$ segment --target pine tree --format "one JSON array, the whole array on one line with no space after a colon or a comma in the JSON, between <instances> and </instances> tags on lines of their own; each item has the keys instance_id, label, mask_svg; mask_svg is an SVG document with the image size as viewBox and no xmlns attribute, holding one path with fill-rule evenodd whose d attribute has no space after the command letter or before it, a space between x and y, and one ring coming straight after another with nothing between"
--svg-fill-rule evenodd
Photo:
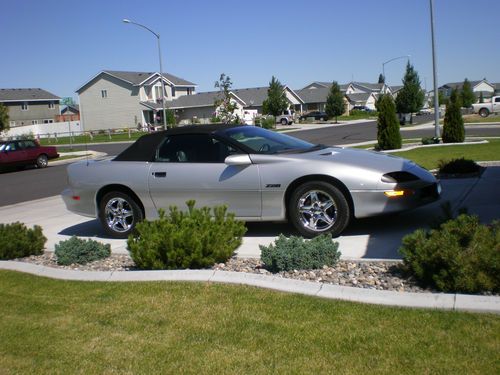
<instances>
[{"instance_id":1,"label":"pine tree","mask_svg":"<svg viewBox=\"0 0 500 375\"><path fill-rule=\"evenodd\" d=\"M263 105L263 114L270 114L274 116L280 115L283 111L287 109L288 103L284 89L279 80L273 76L269 84L268 93L268 97L264 100Z\"/></svg>"},{"instance_id":2,"label":"pine tree","mask_svg":"<svg viewBox=\"0 0 500 375\"><path fill-rule=\"evenodd\" d=\"M473 91L470 83L466 77L463 83L463 87L461 93L461 98L462 106L466 108L471 108L472 104L476 102L476 98Z\"/></svg>"},{"instance_id":3,"label":"pine tree","mask_svg":"<svg viewBox=\"0 0 500 375\"><path fill-rule=\"evenodd\" d=\"M484 103L484 98L482 90L480 93L479 102L480 103Z\"/></svg>"},{"instance_id":4,"label":"pine tree","mask_svg":"<svg viewBox=\"0 0 500 375\"><path fill-rule=\"evenodd\" d=\"M381 84L385 83L385 76L381 73L380 75L379 73L378 83Z\"/></svg>"},{"instance_id":5,"label":"pine tree","mask_svg":"<svg viewBox=\"0 0 500 375\"><path fill-rule=\"evenodd\" d=\"M339 86L336 81L333 81L331 88L326 100L325 112L327 113L328 117L335 117L335 123L337 123L337 117L343 114L345 110L345 106L344 97L341 91Z\"/></svg>"},{"instance_id":6,"label":"pine tree","mask_svg":"<svg viewBox=\"0 0 500 375\"><path fill-rule=\"evenodd\" d=\"M459 94L457 89L454 89L450 97L450 101L447 106L445 114L442 138L444 143L462 143L465 139L465 132L463 118L462 118Z\"/></svg>"},{"instance_id":7,"label":"pine tree","mask_svg":"<svg viewBox=\"0 0 500 375\"><path fill-rule=\"evenodd\" d=\"M406 71L403 80L403 88L398 93L396 100L396 108L398 113L410 113L410 123L412 123L412 119L411 114L420 111L424 103L425 95L424 91L422 90L418 74L414 69L414 67L408 62L406 67Z\"/></svg>"},{"instance_id":8,"label":"pine tree","mask_svg":"<svg viewBox=\"0 0 500 375\"><path fill-rule=\"evenodd\" d=\"M382 150L397 149L401 148L402 144L402 140L394 102L390 95L383 95L378 101L377 107L378 111L377 130L378 147Z\"/></svg>"},{"instance_id":9,"label":"pine tree","mask_svg":"<svg viewBox=\"0 0 500 375\"><path fill-rule=\"evenodd\" d=\"M10 127L9 124L9 119L8 110L6 106L1 103L0 104L0 133L5 132L3 131L8 131Z\"/></svg>"}]
</instances>

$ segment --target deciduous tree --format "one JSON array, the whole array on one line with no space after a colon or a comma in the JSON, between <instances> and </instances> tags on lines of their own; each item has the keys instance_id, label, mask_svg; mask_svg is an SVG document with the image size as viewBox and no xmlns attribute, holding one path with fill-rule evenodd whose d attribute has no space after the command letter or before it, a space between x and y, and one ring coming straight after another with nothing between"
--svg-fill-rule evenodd
<instances>
[{"instance_id":1,"label":"deciduous tree","mask_svg":"<svg viewBox=\"0 0 500 375\"><path fill-rule=\"evenodd\" d=\"M462 90L460 94L462 105L463 107L468 108L472 106L472 104L476 102L476 98L473 91L470 83L466 77L463 83L463 85Z\"/></svg>"},{"instance_id":2,"label":"deciduous tree","mask_svg":"<svg viewBox=\"0 0 500 375\"><path fill-rule=\"evenodd\" d=\"M216 81L214 86L220 90L220 95L214 102L216 109L216 113L223 123L229 124L232 123L239 123L239 117L234 112L237 108L237 104L233 100L230 91L232 84L231 78L223 73L220 76L219 81Z\"/></svg>"}]
</instances>

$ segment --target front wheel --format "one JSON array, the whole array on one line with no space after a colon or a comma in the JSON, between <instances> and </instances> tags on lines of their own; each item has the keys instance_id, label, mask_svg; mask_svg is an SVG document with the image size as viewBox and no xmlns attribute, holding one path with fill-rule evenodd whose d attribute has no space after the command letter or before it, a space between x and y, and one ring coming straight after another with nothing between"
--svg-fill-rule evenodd
<instances>
[{"instance_id":1,"label":"front wheel","mask_svg":"<svg viewBox=\"0 0 500 375\"><path fill-rule=\"evenodd\" d=\"M143 220L143 214L141 209L135 200L125 193L119 192L110 192L105 195L101 201L99 212L99 218L106 233L112 237L117 238L127 238L139 221Z\"/></svg>"},{"instance_id":2,"label":"front wheel","mask_svg":"<svg viewBox=\"0 0 500 375\"><path fill-rule=\"evenodd\" d=\"M328 183L321 181L315 181L302 184L293 192L288 206L290 221L303 236L310 238L322 234L329 233L334 237L339 236L349 223L350 219L350 211L348 201L342 192L336 187Z\"/></svg>"},{"instance_id":3,"label":"front wheel","mask_svg":"<svg viewBox=\"0 0 500 375\"><path fill-rule=\"evenodd\" d=\"M287 125L288 123L287 119L281 119L281 124L283 125Z\"/></svg>"},{"instance_id":4,"label":"front wheel","mask_svg":"<svg viewBox=\"0 0 500 375\"><path fill-rule=\"evenodd\" d=\"M47 155L43 154L38 156L36 162L36 166L39 168L44 168L48 166L48 159Z\"/></svg>"}]
</instances>

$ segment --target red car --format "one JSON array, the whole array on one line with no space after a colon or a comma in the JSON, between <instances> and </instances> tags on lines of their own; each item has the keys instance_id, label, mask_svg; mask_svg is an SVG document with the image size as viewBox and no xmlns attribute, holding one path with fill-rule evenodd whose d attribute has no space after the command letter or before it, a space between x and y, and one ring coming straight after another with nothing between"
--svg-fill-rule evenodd
<instances>
[{"instance_id":1,"label":"red car","mask_svg":"<svg viewBox=\"0 0 500 375\"><path fill-rule=\"evenodd\" d=\"M49 159L54 159L59 157L56 147L48 146L40 146L35 140L15 140L11 141L0 141L0 168L12 166L16 166L35 165L39 168L43 168L47 167Z\"/></svg>"}]
</instances>

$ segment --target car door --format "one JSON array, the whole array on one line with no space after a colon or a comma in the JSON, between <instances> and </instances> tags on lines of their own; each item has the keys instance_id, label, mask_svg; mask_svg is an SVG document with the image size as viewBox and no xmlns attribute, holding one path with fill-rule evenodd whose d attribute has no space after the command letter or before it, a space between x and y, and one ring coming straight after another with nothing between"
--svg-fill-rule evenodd
<instances>
[{"instance_id":1,"label":"car door","mask_svg":"<svg viewBox=\"0 0 500 375\"><path fill-rule=\"evenodd\" d=\"M493 112L500 112L500 97L496 97L494 98L493 107Z\"/></svg>"},{"instance_id":2,"label":"car door","mask_svg":"<svg viewBox=\"0 0 500 375\"><path fill-rule=\"evenodd\" d=\"M5 146L2 153L2 164L11 165L20 165L26 163L26 152L19 146L18 142L14 141L15 142L8 142Z\"/></svg>"},{"instance_id":3,"label":"car door","mask_svg":"<svg viewBox=\"0 0 500 375\"><path fill-rule=\"evenodd\" d=\"M149 184L150 196L157 209L161 208L166 209L173 205L186 210L186 201L194 199L197 207L220 205L224 204L228 206L228 211L234 213L239 217L260 217L262 209L260 179L258 166L253 164L242 166L226 165L223 160L229 155L237 152L233 147L208 134L167 135L156 151L155 159L151 164L149 176Z\"/></svg>"}]
</instances>

